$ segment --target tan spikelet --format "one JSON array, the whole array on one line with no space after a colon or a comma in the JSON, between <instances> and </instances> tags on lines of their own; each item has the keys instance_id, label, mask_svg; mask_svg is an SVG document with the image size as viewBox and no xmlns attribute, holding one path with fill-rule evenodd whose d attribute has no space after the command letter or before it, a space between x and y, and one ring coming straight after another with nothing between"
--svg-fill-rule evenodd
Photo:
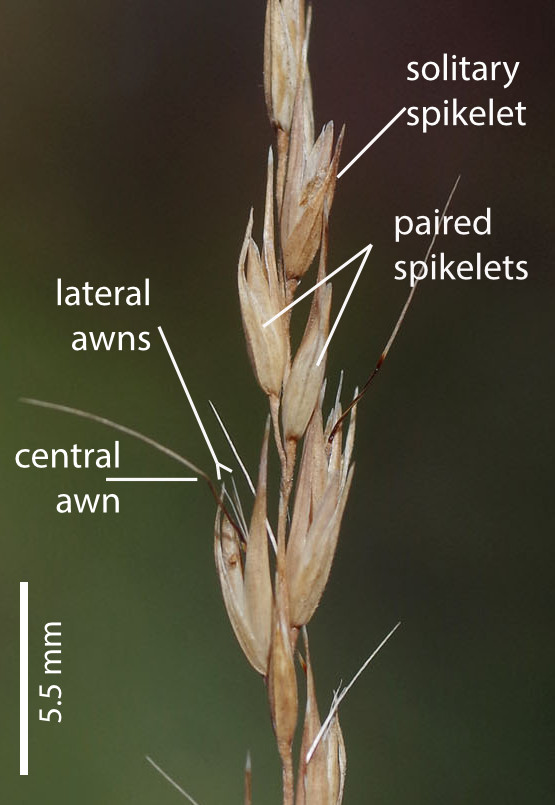
<instances>
[{"instance_id":1,"label":"tan spikelet","mask_svg":"<svg viewBox=\"0 0 555 805\"><path fill-rule=\"evenodd\" d=\"M346 767L346 756L343 738L337 714L316 748L309 762L307 762L307 755L320 729L321 724L318 708L307 634L305 628L304 633L307 688L305 716L301 747L297 788L296 805L338 805L342 802Z\"/></svg>"},{"instance_id":2,"label":"tan spikelet","mask_svg":"<svg viewBox=\"0 0 555 805\"><path fill-rule=\"evenodd\" d=\"M288 581L290 594L291 620L292 625L301 626L309 622L317 607L328 580L336 549L343 514L350 488L354 468L351 467L343 490L338 493L340 479L336 473L330 477L321 503L308 532L300 562L288 561Z\"/></svg>"},{"instance_id":3,"label":"tan spikelet","mask_svg":"<svg viewBox=\"0 0 555 805\"><path fill-rule=\"evenodd\" d=\"M269 326L264 328L265 323L279 312L283 305L283 298L278 281L275 257L273 253L273 230L269 222L265 227L265 237L263 259L252 237L253 217L251 212L238 267L238 283L243 323L249 356L259 384L267 395L280 396L284 372L288 355L288 350L283 320L279 319ZM272 163L270 157L268 184L272 182ZM267 209L266 222L272 215L272 209Z\"/></svg>"},{"instance_id":4,"label":"tan spikelet","mask_svg":"<svg viewBox=\"0 0 555 805\"><path fill-rule=\"evenodd\" d=\"M266 670L264 663L260 661L256 651L254 637L244 610L244 598L242 560L239 542L235 531L225 514L219 509L216 515L214 548L216 564L224 601L229 619L237 639L247 659L258 672L264 674Z\"/></svg>"},{"instance_id":5,"label":"tan spikelet","mask_svg":"<svg viewBox=\"0 0 555 805\"><path fill-rule=\"evenodd\" d=\"M278 580L275 613L275 620L273 630L268 679L268 691L271 715L279 751L282 758L289 758L297 722L298 706L298 694L293 652L291 644L288 611L287 593L282 587L282 583Z\"/></svg>"},{"instance_id":6,"label":"tan spikelet","mask_svg":"<svg viewBox=\"0 0 555 805\"><path fill-rule=\"evenodd\" d=\"M258 486L249 530L244 573L244 593L245 611L252 631L257 659L260 667L267 669L270 645L272 623L273 597L266 526L267 510L266 501L268 446L270 427L268 419L261 453Z\"/></svg>"},{"instance_id":7,"label":"tan spikelet","mask_svg":"<svg viewBox=\"0 0 555 805\"><path fill-rule=\"evenodd\" d=\"M264 85L267 109L271 122L286 132L290 129L294 99L296 90L299 60L298 32L292 23L279 0L269 0L266 13L264 59Z\"/></svg>"},{"instance_id":8,"label":"tan spikelet","mask_svg":"<svg viewBox=\"0 0 555 805\"><path fill-rule=\"evenodd\" d=\"M281 225L282 248L287 279L300 279L307 272L321 243L324 205L330 210L332 205L344 132L342 131L333 152L334 125L330 122L325 126L314 144L308 140L305 107L305 94L300 90L296 98L290 142L288 166L283 198Z\"/></svg>"},{"instance_id":9,"label":"tan spikelet","mask_svg":"<svg viewBox=\"0 0 555 805\"><path fill-rule=\"evenodd\" d=\"M325 372L325 356L318 367L317 362L327 338L331 305L331 285L323 284L315 291L308 320L303 338L295 356L284 390L282 406L283 427L286 440L298 440L303 436L309 421L318 402ZM324 229L318 278L320 281L325 275L325 268L327 260L327 224Z\"/></svg>"},{"instance_id":10,"label":"tan spikelet","mask_svg":"<svg viewBox=\"0 0 555 805\"><path fill-rule=\"evenodd\" d=\"M290 132L294 104L298 85L303 80L306 96L311 109L312 103L310 83L305 74L301 76L303 54L306 50L308 32L305 23L304 1L299 0L269 0L266 9L264 44L264 87L267 110L272 124L286 133Z\"/></svg>"},{"instance_id":11,"label":"tan spikelet","mask_svg":"<svg viewBox=\"0 0 555 805\"><path fill-rule=\"evenodd\" d=\"M306 432L296 488L293 512L288 545L288 561L297 561L302 551L305 537L313 517L313 512L320 502L327 482L327 459L321 412L322 396L314 412Z\"/></svg>"}]
</instances>

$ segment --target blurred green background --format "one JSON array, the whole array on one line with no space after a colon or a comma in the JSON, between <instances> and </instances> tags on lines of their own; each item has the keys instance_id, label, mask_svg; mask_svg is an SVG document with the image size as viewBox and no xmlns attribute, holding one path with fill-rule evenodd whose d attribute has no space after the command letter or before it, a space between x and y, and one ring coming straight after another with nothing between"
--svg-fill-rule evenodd
<instances>
[{"instance_id":1,"label":"blurred green background","mask_svg":"<svg viewBox=\"0 0 555 805\"><path fill-rule=\"evenodd\" d=\"M242 768L248 747L253 755L255 803L279 803L279 770L261 682L245 663L227 622L212 561L213 502L203 485L120 486L121 514L61 516L54 511L58 493L107 492L102 471L20 470L13 459L21 447L109 447L116 437L101 426L17 403L24 394L89 409L143 431L210 469L210 458L155 329L162 324L223 462L230 458L209 411L208 398L217 404L250 467L255 469L265 413L246 358L236 295L236 262L251 203L260 215L270 131L265 115L261 77L263 0L188 2L184 0L44 1L0 4L0 228L2 375L2 478L0 591L2 619L1 798L4 803L161 804L183 801L143 760L148 752L203 805L242 802ZM394 278L394 261L422 257L425 238L393 242L395 214L425 215L443 203L457 174L463 174L452 211L475 216L492 207L493 237L444 238L438 247L459 260L481 251L491 259L528 260L527 282L440 282L423 284L389 361L360 409L355 479L332 577L310 631L321 711L341 678L346 681L398 619L404 623L347 700L341 712L349 763L345 802L391 805L547 803L553 801L553 311L552 70L553 4L374 1L315 3L311 55L317 122L347 123L343 165L404 105L438 104L454 95L471 105L488 99L527 105L526 128L436 129L424 136L400 122L340 181L332 218L330 269L372 241L375 248L332 345L328 367L332 386L343 368L348 391L365 379L383 346L408 289ZM444 52L477 60L521 61L517 77L508 91L488 85L406 83L406 63L440 58ZM30 777L18 777L18 581L30 582L31 666ZM151 277L150 308L56 308L55 279L71 284L133 284ZM44 622L63 622L63 723L38 723ZM154 332L150 352L78 353L70 349L73 330ZM131 475L170 475L180 472L168 459L122 436L122 472ZM345 271L334 286L336 311L352 280Z\"/></svg>"}]
</instances>

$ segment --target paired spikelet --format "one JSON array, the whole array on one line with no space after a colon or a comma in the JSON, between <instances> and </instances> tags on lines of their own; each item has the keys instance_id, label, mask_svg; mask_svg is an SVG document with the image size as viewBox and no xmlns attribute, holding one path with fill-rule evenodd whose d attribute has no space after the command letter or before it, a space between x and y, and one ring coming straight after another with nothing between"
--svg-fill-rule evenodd
<instances>
[{"instance_id":1,"label":"paired spikelet","mask_svg":"<svg viewBox=\"0 0 555 805\"><path fill-rule=\"evenodd\" d=\"M238 275L239 297L247 346L252 365L259 384L265 393L270 396L279 397L281 390L288 354L288 349L285 325L282 319L278 319L271 327L264 327L265 322L278 313L284 306L283 284L279 281L276 261L274 239L273 170L273 155L270 148L268 160L268 173L262 256L252 236L253 222L253 213L251 212L239 261Z\"/></svg>"},{"instance_id":2,"label":"paired spikelet","mask_svg":"<svg viewBox=\"0 0 555 805\"><path fill-rule=\"evenodd\" d=\"M341 434L336 438L330 451L322 423L321 409L316 408L306 434L298 478L293 515L287 550L287 574L290 599L291 622L297 627L305 625L310 621L318 605L328 580L337 545L341 523L353 476L354 466L350 462L355 429L355 417L351 419L345 451L341 452Z\"/></svg>"}]
</instances>

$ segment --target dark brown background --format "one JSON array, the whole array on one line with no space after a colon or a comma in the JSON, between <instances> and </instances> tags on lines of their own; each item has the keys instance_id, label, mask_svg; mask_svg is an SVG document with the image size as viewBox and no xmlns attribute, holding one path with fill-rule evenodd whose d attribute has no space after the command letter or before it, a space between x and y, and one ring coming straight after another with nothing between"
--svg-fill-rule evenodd
<instances>
[{"instance_id":1,"label":"dark brown background","mask_svg":"<svg viewBox=\"0 0 555 805\"><path fill-rule=\"evenodd\" d=\"M9 803L173 803L180 798L143 760L149 752L204 805L241 801L241 771L247 747L253 752L256 803L279 802L279 772L261 684L242 658L226 621L212 564L212 502L202 486L121 487L121 515L61 517L54 510L57 493L104 491L103 472L18 471L12 457L20 447L108 446L115 437L95 425L19 405L18 396L31 395L94 410L142 430L209 468L210 458L160 342L147 353L74 353L70 346L73 330L153 330L162 323L223 461L228 457L207 409L209 397L219 406L251 468L264 422L264 402L252 379L242 339L235 285L236 260L251 203L260 211L269 131L264 112L261 74L264 3L257 1L118 0L5 3L0 5L0 230L3 442L1 600L3 631L1 706L2 788ZM322 711L340 679L346 680L398 619L404 625L352 693L341 712L350 763L345 803L499 805L552 802L553 455L552 92L553 11L550 3L348 2L315 2L311 60L318 122L347 122L344 164L404 105L440 104L453 94L471 104L488 100L526 105L526 128L436 129L425 136L398 122L340 182L333 214L331 263L338 265L370 241L375 248L331 347L330 377L345 369L347 390L364 380L387 338L408 287L393 280L395 260L422 256L424 238L392 241L395 214L422 215L442 204L457 174L463 174L452 211L475 216L492 206L492 238L445 238L440 247L459 260L477 253L529 261L527 282L447 282L423 284L389 362L360 410L356 476L333 575L310 632ZM478 60L521 61L512 87L406 82L406 62L439 59L444 52ZM17 777L18 581L31 582L31 776ZM62 620L64 632L64 722L57 727L37 723L41 629L48 620ZM55 308L55 277L68 283L128 284L152 277L150 309ZM125 473L170 475L180 469L143 446L121 439ZM346 271L336 282L336 310L350 283Z\"/></svg>"}]
</instances>

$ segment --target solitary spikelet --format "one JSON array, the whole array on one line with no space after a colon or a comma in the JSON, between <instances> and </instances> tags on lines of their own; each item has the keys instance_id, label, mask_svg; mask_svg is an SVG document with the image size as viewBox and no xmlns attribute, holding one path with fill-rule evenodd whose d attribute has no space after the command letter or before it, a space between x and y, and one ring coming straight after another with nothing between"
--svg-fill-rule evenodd
<instances>
[{"instance_id":1,"label":"solitary spikelet","mask_svg":"<svg viewBox=\"0 0 555 805\"><path fill-rule=\"evenodd\" d=\"M334 126L331 122L326 125L315 143L308 140L306 131L305 94L299 91L296 99L290 143L288 165L283 200L281 227L282 248L287 279L300 279L310 266L321 242L324 205L331 209L335 188L336 178L343 137L342 131L333 153Z\"/></svg>"}]
</instances>

